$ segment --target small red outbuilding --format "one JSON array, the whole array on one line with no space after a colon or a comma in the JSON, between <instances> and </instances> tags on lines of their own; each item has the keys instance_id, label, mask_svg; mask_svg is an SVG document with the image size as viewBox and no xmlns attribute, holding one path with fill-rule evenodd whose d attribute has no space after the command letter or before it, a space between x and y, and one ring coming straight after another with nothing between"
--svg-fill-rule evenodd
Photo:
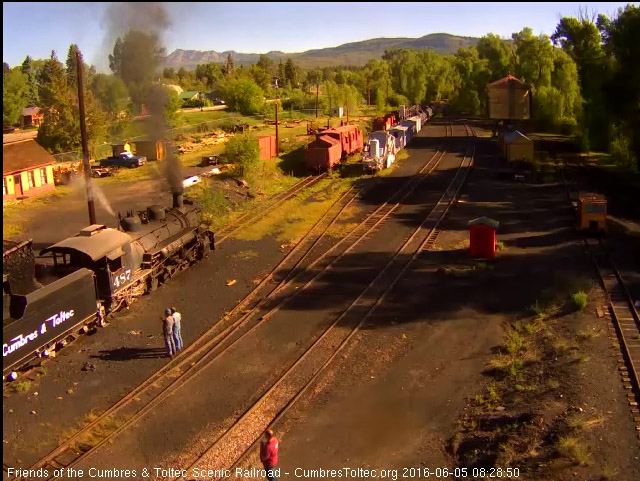
<instances>
[{"instance_id":1,"label":"small red outbuilding","mask_svg":"<svg viewBox=\"0 0 640 481\"><path fill-rule=\"evenodd\" d=\"M260 160L267 160L273 157L277 156L275 136L261 136L263 137L258 137L258 141L260 149Z\"/></svg>"},{"instance_id":2,"label":"small red outbuilding","mask_svg":"<svg viewBox=\"0 0 640 481\"><path fill-rule=\"evenodd\" d=\"M469 221L470 241L470 256L473 258L494 258L496 250L496 231L499 226L499 222L486 217L481 217Z\"/></svg>"}]
</instances>

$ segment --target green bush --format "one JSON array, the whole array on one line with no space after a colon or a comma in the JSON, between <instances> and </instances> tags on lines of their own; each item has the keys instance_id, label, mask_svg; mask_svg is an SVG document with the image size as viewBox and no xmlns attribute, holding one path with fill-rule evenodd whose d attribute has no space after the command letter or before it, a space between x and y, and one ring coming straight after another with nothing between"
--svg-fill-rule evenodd
<instances>
[{"instance_id":1,"label":"green bush","mask_svg":"<svg viewBox=\"0 0 640 481\"><path fill-rule=\"evenodd\" d=\"M631 148L631 144L630 140L621 129L616 128L614 131L610 149L611 155L614 160L618 165L629 168L635 166L636 162Z\"/></svg>"},{"instance_id":2,"label":"green bush","mask_svg":"<svg viewBox=\"0 0 640 481\"><path fill-rule=\"evenodd\" d=\"M505 337L505 341L504 346L505 350L510 354L514 354L518 352L527 348L527 343L524 338L519 332L515 331L510 331Z\"/></svg>"},{"instance_id":3,"label":"green bush","mask_svg":"<svg viewBox=\"0 0 640 481\"><path fill-rule=\"evenodd\" d=\"M224 157L227 162L235 164L240 170L240 175L246 175L252 171L259 163L259 146L257 141L253 135L249 134L236 134L225 144Z\"/></svg>"},{"instance_id":4,"label":"green bush","mask_svg":"<svg viewBox=\"0 0 640 481\"><path fill-rule=\"evenodd\" d=\"M184 100L182 104L183 109L184 108L194 108L203 107L207 104L205 100L195 99L190 99L188 100Z\"/></svg>"},{"instance_id":5,"label":"green bush","mask_svg":"<svg viewBox=\"0 0 640 481\"><path fill-rule=\"evenodd\" d=\"M575 118L568 117L563 117L558 120L558 125L560 133L564 135L571 135L575 134L578 128L578 124Z\"/></svg>"},{"instance_id":6,"label":"green bush","mask_svg":"<svg viewBox=\"0 0 640 481\"><path fill-rule=\"evenodd\" d=\"M225 216L228 212L227 202L222 191L218 190L213 190L208 183L209 182L201 184L195 188L193 194L201 207L201 221L210 226Z\"/></svg>"},{"instance_id":7,"label":"green bush","mask_svg":"<svg viewBox=\"0 0 640 481\"><path fill-rule=\"evenodd\" d=\"M571 300L572 304L576 309L577 310L582 310L586 307L588 298L587 294L583 291L579 291L571 295Z\"/></svg>"}]
</instances>

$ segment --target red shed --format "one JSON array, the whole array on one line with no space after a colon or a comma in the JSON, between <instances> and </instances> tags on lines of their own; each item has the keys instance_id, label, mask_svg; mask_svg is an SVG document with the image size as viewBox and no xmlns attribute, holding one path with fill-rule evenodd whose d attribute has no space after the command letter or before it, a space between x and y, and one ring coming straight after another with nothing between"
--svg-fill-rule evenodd
<instances>
[{"instance_id":1,"label":"red shed","mask_svg":"<svg viewBox=\"0 0 640 481\"><path fill-rule=\"evenodd\" d=\"M492 219L485 217L481 217L469 221L470 239L470 256L473 258L494 258L496 250L496 232L499 226L498 222Z\"/></svg>"},{"instance_id":2,"label":"red shed","mask_svg":"<svg viewBox=\"0 0 640 481\"><path fill-rule=\"evenodd\" d=\"M259 144L260 152L260 160L267 160L277 155L276 150L276 145L275 136L262 136L257 139Z\"/></svg>"},{"instance_id":3,"label":"red shed","mask_svg":"<svg viewBox=\"0 0 640 481\"><path fill-rule=\"evenodd\" d=\"M319 135L316 140L307 145L305 149L304 160L305 167L309 170L316 171L321 171L331 169L335 164L340 163L342 151L340 140L331 137L327 135Z\"/></svg>"}]
</instances>

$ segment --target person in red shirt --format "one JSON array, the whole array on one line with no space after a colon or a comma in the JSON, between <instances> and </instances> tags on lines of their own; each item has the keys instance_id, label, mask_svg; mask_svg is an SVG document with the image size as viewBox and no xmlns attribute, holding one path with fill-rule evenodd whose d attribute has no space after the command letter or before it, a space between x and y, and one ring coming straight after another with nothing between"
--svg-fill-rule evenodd
<instances>
[{"instance_id":1,"label":"person in red shirt","mask_svg":"<svg viewBox=\"0 0 640 481\"><path fill-rule=\"evenodd\" d=\"M276 438L272 429L267 429L265 432L265 437L266 441L261 441L260 458L266 471L268 481L277 481L275 474L275 468L278 462L279 440Z\"/></svg>"}]
</instances>

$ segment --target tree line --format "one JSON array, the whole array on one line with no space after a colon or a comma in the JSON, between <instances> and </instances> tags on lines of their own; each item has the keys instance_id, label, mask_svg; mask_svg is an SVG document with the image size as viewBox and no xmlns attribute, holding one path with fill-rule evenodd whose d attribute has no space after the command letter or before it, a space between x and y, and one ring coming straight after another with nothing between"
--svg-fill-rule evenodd
<instances>
[{"instance_id":1,"label":"tree line","mask_svg":"<svg viewBox=\"0 0 640 481\"><path fill-rule=\"evenodd\" d=\"M486 85L511 73L529 85L532 89L534 129L573 135L583 149L611 152L621 164L640 166L640 67L640 8L629 4L611 19L603 15L593 19L583 15L561 18L552 36L535 35L529 27L505 39L491 33L482 37L476 46L460 49L453 55L441 55L429 50L395 49L386 51L382 58L370 60L365 66L330 66L304 70L290 58L276 62L263 54L253 66L236 66L230 54L223 63L200 64L193 70L167 68L159 70L164 52L155 36L134 31L117 40L109 60L112 75L98 74L91 66L86 68L91 135L94 140L104 137L108 124L111 132L139 112L149 97L161 98L160 102L146 102L160 107L168 125L175 121L175 111L181 105L174 90L158 89L160 83L180 85L183 89L209 93L209 98L224 98L230 110L249 115L270 112L272 107L265 103L265 97L279 98L283 108L297 110L318 108L323 114L339 104L354 109L359 105L371 105L381 114L401 104L429 103L444 100L461 113L484 116L487 111ZM65 67L53 54L48 60L34 60L28 57L22 65L12 69L3 64L3 125L15 124L20 111L25 105L39 105L45 112L44 145L53 151L74 149L80 144L73 118L78 94L74 93L72 44ZM278 90L274 88L273 78L278 79Z\"/></svg>"}]
</instances>

